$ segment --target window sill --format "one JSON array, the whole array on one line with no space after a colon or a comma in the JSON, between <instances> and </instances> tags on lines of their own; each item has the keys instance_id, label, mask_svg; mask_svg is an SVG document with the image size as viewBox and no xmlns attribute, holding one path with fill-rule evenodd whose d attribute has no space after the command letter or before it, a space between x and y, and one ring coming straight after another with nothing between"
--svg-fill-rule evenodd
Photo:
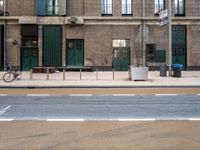
<instances>
[{"instance_id":1,"label":"window sill","mask_svg":"<svg viewBox=\"0 0 200 150\"><path fill-rule=\"evenodd\" d=\"M112 14L101 14L101 16L112 16Z\"/></svg>"},{"instance_id":2,"label":"window sill","mask_svg":"<svg viewBox=\"0 0 200 150\"><path fill-rule=\"evenodd\" d=\"M122 16L126 16L124 17L129 16L130 16L130 17L134 15L131 14L122 14Z\"/></svg>"}]
</instances>

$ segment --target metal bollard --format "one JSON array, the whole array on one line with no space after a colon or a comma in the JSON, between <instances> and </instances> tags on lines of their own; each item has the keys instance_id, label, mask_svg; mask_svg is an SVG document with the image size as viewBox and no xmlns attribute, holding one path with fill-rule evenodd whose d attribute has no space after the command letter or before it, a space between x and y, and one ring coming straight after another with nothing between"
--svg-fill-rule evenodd
<instances>
[{"instance_id":1,"label":"metal bollard","mask_svg":"<svg viewBox=\"0 0 200 150\"><path fill-rule=\"evenodd\" d=\"M63 80L65 80L65 69L63 69Z\"/></svg>"},{"instance_id":2,"label":"metal bollard","mask_svg":"<svg viewBox=\"0 0 200 150\"><path fill-rule=\"evenodd\" d=\"M82 69L80 69L80 80L82 80Z\"/></svg>"},{"instance_id":3,"label":"metal bollard","mask_svg":"<svg viewBox=\"0 0 200 150\"><path fill-rule=\"evenodd\" d=\"M113 67L113 80L115 80L115 71Z\"/></svg>"},{"instance_id":4,"label":"metal bollard","mask_svg":"<svg viewBox=\"0 0 200 150\"><path fill-rule=\"evenodd\" d=\"M30 80L34 79L33 78L33 70L31 68L30 73Z\"/></svg>"},{"instance_id":5,"label":"metal bollard","mask_svg":"<svg viewBox=\"0 0 200 150\"><path fill-rule=\"evenodd\" d=\"M96 69L96 80L98 80L98 69Z\"/></svg>"},{"instance_id":6,"label":"metal bollard","mask_svg":"<svg viewBox=\"0 0 200 150\"><path fill-rule=\"evenodd\" d=\"M49 69L47 69L47 80L49 80Z\"/></svg>"}]
</instances>

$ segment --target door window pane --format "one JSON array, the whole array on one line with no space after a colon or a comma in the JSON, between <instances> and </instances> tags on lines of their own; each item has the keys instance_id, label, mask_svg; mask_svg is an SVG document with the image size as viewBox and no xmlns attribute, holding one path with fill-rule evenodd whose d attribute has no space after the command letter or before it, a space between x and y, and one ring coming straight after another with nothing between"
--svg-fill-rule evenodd
<instances>
[{"instance_id":1,"label":"door window pane","mask_svg":"<svg viewBox=\"0 0 200 150\"><path fill-rule=\"evenodd\" d=\"M130 40L113 40L113 47L130 47Z\"/></svg>"}]
</instances>

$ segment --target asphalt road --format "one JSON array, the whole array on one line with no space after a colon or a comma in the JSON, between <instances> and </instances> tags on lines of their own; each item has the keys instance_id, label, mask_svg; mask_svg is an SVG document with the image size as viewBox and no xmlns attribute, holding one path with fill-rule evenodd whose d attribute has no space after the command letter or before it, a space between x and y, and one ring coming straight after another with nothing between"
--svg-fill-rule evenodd
<instances>
[{"instance_id":1,"label":"asphalt road","mask_svg":"<svg viewBox=\"0 0 200 150\"><path fill-rule=\"evenodd\" d=\"M154 92L149 91L145 94L145 90L141 90L135 93L132 91L128 93L119 91L112 94L109 92L94 93L86 91L79 93L75 91L69 94L62 91L64 95L48 95L56 91L45 92L41 90L39 94L20 91L8 93L4 91L0 90L0 149L13 150L91 150L128 150L132 149L139 150L200 150L200 98L199 89L190 90L190 94L187 94L185 90L178 94L169 92L165 93L162 89Z\"/></svg>"},{"instance_id":2,"label":"asphalt road","mask_svg":"<svg viewBox=\"0 0 200 150\"><path fill-rule=\"evenodd\" d=\"M59 119L96 120L124 120L128 119L161 120L195 120L200 118L200 95L168 95L110 95L99 96L95 95L80 95L75 94L71 95L60 96L52 95L0 95L0 119L27 120L36 120Z\"/></svg>"}]
</instances>

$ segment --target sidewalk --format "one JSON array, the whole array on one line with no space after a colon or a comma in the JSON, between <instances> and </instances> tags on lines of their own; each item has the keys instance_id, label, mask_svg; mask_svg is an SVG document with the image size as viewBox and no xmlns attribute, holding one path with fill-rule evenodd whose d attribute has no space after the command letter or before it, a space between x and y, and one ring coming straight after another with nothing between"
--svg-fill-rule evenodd
<instances>
[{"instance_id":1,"label":"sidewalk","mask_svg":"<svg viewBox=\"0 0 200 150\"><path fill-rule=\"evenodd\" d=\"M115 72L114 79L113 81L113 72L98 72L98 81L96 72L82 72L81 78L82 78L80 81L80 72L66 72L66 77L64 81L63 78L63 74L62 72L58 72L53 74L49 74L49 80L47 80L47 75L45 74L33 74L33 78L34 79L30 80L30 73L28 72L22 72L22 79L20 80L16 80L10 83L5 83L2 78L4 73L5 72L0 72L0 88L9 88L20 87L29 88L27 87L38 88L48 87L55 88L61 87L59 88L66 87L76 88L81 87L89 87L87 88L94 87L111 87L109 88L122 87L163 87L200 87L200 71L182 71L182 77L180 78L168 77L160 77L160 75L158 71L153 71L155 72L149 72L148 79L148 81L130 81L129 78L128 72Z\"/></svg>"}]
</instances>

